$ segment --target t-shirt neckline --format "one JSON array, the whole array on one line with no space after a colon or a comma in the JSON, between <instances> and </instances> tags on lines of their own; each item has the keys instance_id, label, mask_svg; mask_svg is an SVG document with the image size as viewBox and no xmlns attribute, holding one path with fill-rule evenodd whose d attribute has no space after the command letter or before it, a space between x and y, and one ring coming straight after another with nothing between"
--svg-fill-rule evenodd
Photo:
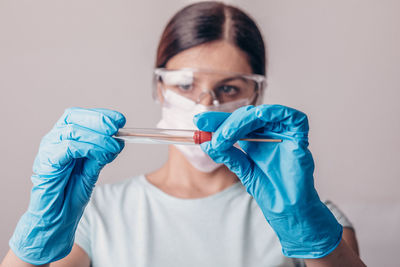
<instances>
[{"instance_id":1,"label":"t-shirt neckline","mask_svg":"<svg viewBox=\"0 0 400 267\"><path fill-rule=\"evenodd\" d=\"M146 188L150 190L158 196L166 200L183 203L200 203L209 202L209 201L213 202L217 200L228 196L235 195L243 191L242 188L243 186L240 181L239 181L220 191L216 193L205 197L197 198L182 198L176 197L166 193L148 181L144 174L139 176L140 181L144 184Z\"/></svg>"}]
</instances>

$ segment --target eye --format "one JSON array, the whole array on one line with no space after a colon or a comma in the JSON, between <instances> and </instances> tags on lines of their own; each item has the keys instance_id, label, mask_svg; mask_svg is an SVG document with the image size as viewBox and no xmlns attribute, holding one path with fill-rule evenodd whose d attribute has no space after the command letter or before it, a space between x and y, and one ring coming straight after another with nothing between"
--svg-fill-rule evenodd
<instances>
[{"instance_id":1,"label":"eye","mask_svg":"<svg viewBox=\"0 0 400 267\"><path fill-rule=\"evenodd\" d=\"M229 96L234 96L240 92L240 89L238 87L230 85L223 85L219 87L218 88L218 94L221 94Z\"/></svg>"},{"instance_id":2,"label":"eye","mask_svg":"<svg viewBox=\"0 0 400 267\"><path fill-rule=\"evenodd\" d=\"M182 91L188 92L189 91L193 88L192 84L178 84L177 87Z\"/></svg>"}]
</instances>

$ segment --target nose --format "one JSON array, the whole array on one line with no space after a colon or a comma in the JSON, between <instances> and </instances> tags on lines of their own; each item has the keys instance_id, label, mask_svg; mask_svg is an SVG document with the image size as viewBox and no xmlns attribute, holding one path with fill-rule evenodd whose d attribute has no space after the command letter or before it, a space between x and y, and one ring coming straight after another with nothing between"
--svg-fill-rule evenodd
<instances>
[{"instance_id":1,"label":"nose","mask_svg":"<svg viewBox=\"0 0 400 267\"><path fill-rule=\"evenodd\" d=\"M200 95L198 101L198 103L206 106L210 106L215 105L215 106L219 105L219 102L216 96L215 95L214 91L210 90L206 89L208 90L203 90L203 91Z\"/></svg>"}]
</instances>

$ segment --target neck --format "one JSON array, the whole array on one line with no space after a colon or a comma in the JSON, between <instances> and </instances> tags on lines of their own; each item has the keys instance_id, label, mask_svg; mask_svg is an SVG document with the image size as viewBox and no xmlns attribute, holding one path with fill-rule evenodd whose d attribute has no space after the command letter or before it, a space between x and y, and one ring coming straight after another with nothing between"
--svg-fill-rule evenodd
<instances>
[{"instance_id":1,"label":"neck","mask_svg":"<svg viewBox=\"0 0 400 267\"><path fill-rule=\"evenodd\" d=\"M146 175L148 181L166 193L173 196L181 198L199 198L208 196L219 192L223 190L237 182L238 178L224 165L209 173L202 172L193 167L176 147L170 145L168 161L158 170Z\"/></svg>"}]
</instances>

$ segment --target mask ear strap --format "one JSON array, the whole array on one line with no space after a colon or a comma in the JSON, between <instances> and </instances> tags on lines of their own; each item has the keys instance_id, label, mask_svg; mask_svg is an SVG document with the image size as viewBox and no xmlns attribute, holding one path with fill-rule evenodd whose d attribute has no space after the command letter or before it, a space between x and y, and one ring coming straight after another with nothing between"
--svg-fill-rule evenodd
<instances>
[{"instance_id":1,"label":"mask ear strap","mask_svg":"<svg viewBox=\"0 0 400 267\"><path fill-rule=\"evenodd\" d=\"M155 97L157 102L158 100L158 103L163 103L165 101L164 90L165 90L163 85L160 81L158 83L157 81L155 92L156 96Z\"/></svg>"},{"instance_id":2,"label":"mask ear strap","mask_svg":"<svg viewBox=\"0 0 400 267\"><path fill-rule=\"evenodd\" d=\"M164 90L163 79L162 75L164 70L161 68L157 68L154 70L153 87L152 96L154 101L159 104L163 103L165 99L164 94Z\"/></svg>"},{"instance_id":3,"label":"mask ear strap","mask_svg":"<svg viewBox=\"0 0 400 267\"><path fill-rule=\"evenodd\" d=\"M259 93L258 89L257 91L254 95L253 97L249 102L249 104L253 105L257 105L260 104L260 100L261 102L260 97L263 96Z\"/></svg>"}]
</instances>

